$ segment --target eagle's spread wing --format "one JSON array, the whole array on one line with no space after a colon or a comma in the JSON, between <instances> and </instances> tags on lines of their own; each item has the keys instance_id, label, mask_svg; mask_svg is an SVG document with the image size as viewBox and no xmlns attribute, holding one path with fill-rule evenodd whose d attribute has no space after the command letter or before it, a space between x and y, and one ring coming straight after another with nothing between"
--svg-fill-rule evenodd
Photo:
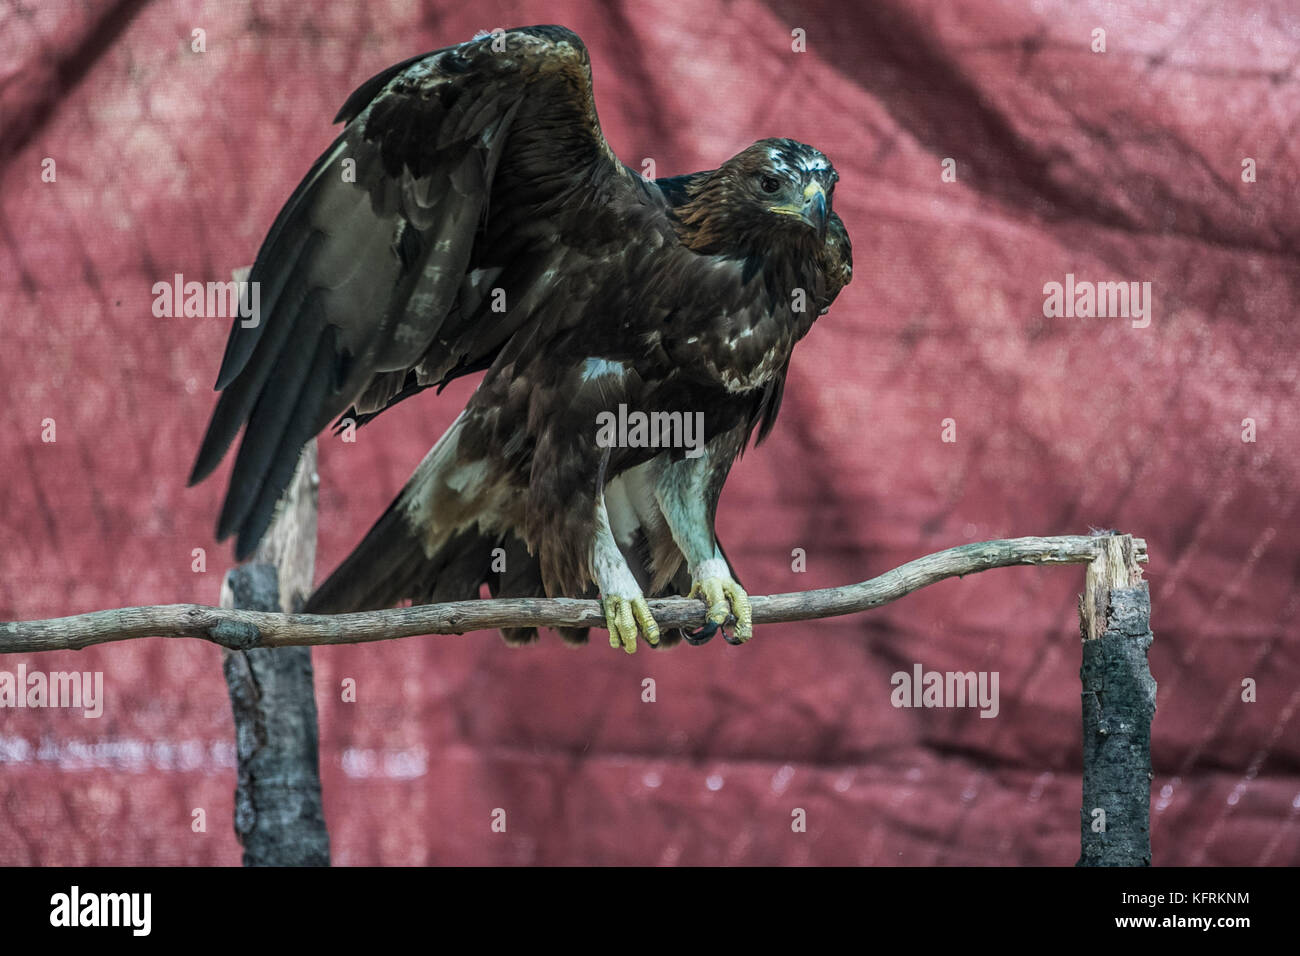
<instances>
[{"instance_id":1,"label":"eagle's spread wing","mask_svg":"<svg viewBox=\"0 0 1300 956\"><path fill-rule=\"evenodd\" d=\"M191 484L214 470L240 428L247 424L218 525L218 538L236 533L240 559L256 547L293 472L303 444L342 413L372 414L426 386L486 367L530 316L563 314L515 307L530 296L566 294L552 271L563 253L534 254L539 240L568 232L582 212L573 196L644 201L645 185L616 160L600 132L593 101L588 55L578 36L559 27L535 27L486 36L395 65L367 82L350 97L336 118L348 126L317 162L278 216L257 256L249 281L259 284L259 321L247 329L236 320L217 380L220 398L193 468ZM514 300L506 310L493 309L493 289L508 289Z\"/></svg>"}]
</instances>

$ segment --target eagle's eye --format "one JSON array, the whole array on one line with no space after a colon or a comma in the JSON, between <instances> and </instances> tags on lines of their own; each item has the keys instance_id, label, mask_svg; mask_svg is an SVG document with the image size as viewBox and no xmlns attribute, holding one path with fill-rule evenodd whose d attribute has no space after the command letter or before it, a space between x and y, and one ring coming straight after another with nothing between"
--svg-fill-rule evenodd
<instances>
[{"instance_id":1,"label":"eagle's eye","mask_svg":"<svg viewBox=\"0 0 1300 956\"><path fill-rule=\"evenodd\" d=\"M781 187L781 182L777 177L770 175L763 175L759 184L765 193L775 193L779 191Z\"/></svg>"}]
</instances>

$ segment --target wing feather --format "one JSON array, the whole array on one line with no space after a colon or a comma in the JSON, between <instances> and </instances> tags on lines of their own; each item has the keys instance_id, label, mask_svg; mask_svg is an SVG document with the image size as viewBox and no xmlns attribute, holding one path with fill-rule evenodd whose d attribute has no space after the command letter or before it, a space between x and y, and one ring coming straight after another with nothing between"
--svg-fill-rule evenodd
<instances>
[{"instance_id":1,"label":"wing feather","mask_svg":"<svg viewBox=\"0 0 1300 956\"><path fill-rule=\"evenodd\" d=\"M236 553L241 559L257 545L294 470L303 443L359 402L370 415L425 387L485 366L529 320L528 302L548 300L558 258L550 247L581 218L574 194L632 199L645 193L605 143L596 117L587 52L576 34L558 27L532 27L485 37L401 62L366 81L348 98L336 118L348 124L292 194L271 227L249 277L261 293L259 322L248 328L235 320L218 377L219 400L196 459L191 484L213 472L241 428L245 428L218 526L219 537L237 534ZM493 269L517 307L497 313L471 276Z\"/></svg>"}]
</instances>

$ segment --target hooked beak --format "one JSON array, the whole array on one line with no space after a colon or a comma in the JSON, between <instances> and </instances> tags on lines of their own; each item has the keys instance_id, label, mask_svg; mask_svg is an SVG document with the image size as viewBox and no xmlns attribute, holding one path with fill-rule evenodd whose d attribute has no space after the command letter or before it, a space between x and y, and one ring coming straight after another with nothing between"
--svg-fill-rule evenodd
<instances>
[{"instance_id":1,"label":"hooked beak","mask_svg":"<svg viewBox=\"0 0 1300 956\"><path fill-rule=\"evenodd\" d=\"M801 218L816 230L820 239L825 239L828 210L825 193L818 183L813 182L808 184L804 191L804 201L801 211Z\"/></svg>"}]
</instances>

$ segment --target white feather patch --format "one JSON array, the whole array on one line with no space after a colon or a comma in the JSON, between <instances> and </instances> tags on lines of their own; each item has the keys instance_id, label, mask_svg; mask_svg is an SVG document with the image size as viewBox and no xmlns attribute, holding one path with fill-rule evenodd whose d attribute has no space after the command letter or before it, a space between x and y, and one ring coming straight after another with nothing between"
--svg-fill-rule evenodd
<instances>
[{"instance_id":1,"label":"white feather patch","mask_svg":"<svg viewBox=\"0 0 1300 956\"><path fill-rule=\"evenodd\" d=\"M604 494L597 500L595 535L593 541L589 569L603 597L615 596L632 599L642 596L640 587L625 560L612 533Z\"/></svg>"},{"instance_id":2,"label":"white feather patch","mask_svg":"<svg viewBox=\"0 0 1300 956\"><path fill-rule=\"evenodd\" d=\"M624 363L604 359L596 357L588 357L583 364L581 375L581 381L586 382L609 375L621 377L625 374L626 370Z\"/></svg>"}]
</instances>

